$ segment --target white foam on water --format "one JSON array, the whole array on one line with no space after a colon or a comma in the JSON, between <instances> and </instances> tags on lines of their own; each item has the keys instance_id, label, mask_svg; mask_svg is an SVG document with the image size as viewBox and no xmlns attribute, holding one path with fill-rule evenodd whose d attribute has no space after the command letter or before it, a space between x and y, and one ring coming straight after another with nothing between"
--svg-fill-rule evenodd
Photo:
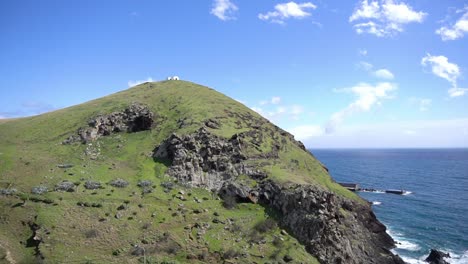
<instances>
[{"instance_id":1,"label":"white foam on water","mask_svg":"<svg viewBox=\"0 0 468 264\"><path fill-rule=\"evenodd\" d=\"M403 256L400 255L400 256L403 260L405 263L412 264L426 264L428 263L424 261L424 257L420 259L412 258L407 257Z\"/></svg>"},{"instance_id":2,"label":"white foam on water","mask_svg":"<svg viewBox=\"0 0 468 264\"><path fill-rule=\"evenodd\" d=\"M409 251L417 251L421 249L421 247L417 244L407 240L400 240L402 239L395 241L397 242L396 244L397 248L402 249Z\"/></svg>"},{"instance_id":3,"label":"white foam on water","mask_svg":"<svg viewBox=\"0 0 468 264\"><path fill-rule=\"evenodd\" d=\"M446 252L450 254L451 258L445 258L446 261L452 264L467 264L468 262L468 250L464 252L460 255L453 253L449 251L441 251Z\"/></svg>"},{"instance_id":4,"label":"white foam on water","mask_svg":"<svg viewBox=\"0 0 468 264\"><path fill-rule=\"evenodd\" d=\"M410 191L403 191L405 192L401 195L408 195L413 193Z\"/></svg>"},{"instance_id":5,"label":"white foam on water","mask_svg":"<svg viewBox=\"0 0 468 264\"><path fill-rule=\"evenodd\" d=\"M372 205L380 205L383 204L379 201L374 201L373 200Z\"/></svg>"},{"instance_id":6,"label":"white foam on water","mask_svg":"<svg viewBox=\"0 0 468 264\"><path fill-rule=\"evenodd\" d=\"M444 258L444 260L451 264L468 264L468 250L464 252L460 255L454 253L448 250L443 250L443 249L440 251L445 252L450 254L450 258ZM418 258L413 258L402 255L397 252L393 248L392 253L393 253L400 256L402 258L405 263L412 264L426 264L428 263L424 261L428 256L430 252L428 251L426 255L421 256Z\"/></svg>"}]
</instances>

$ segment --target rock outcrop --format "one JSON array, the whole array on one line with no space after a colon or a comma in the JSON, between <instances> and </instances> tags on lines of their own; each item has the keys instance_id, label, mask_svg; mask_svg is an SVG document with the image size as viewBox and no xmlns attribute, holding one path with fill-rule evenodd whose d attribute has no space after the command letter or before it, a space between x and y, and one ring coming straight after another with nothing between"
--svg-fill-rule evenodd
<instances>
[{"instance_id":1,"label":"rock outcrop","mask_svg":"<svg viewBox=\"0 0 468 264\"><path fill-rule=\"evenodd\" d=\"M234 180L238 176L243 174L253 177L262 177L263 173L250 167L245 164L246 156L241 153L242 141L237 135L228 140L216 136L208 132L205 128L201 128L196 133L180 137L174 133L160 145L153 150L153 157L157 160L170 160L172 164L166 173L176 178L181 182L196 187L218 190L222 187L224 183Z\"/></svg>"},{"instance_id":2,"label":"rock outcrop","mask_svg":"<svg viewBox=\"0 0 468 264\"><path fill-rule=\"evenodd\" d=\"M123 111L119 112L114 112L110 114L97 116L88 122L88 127L78 129L77 134L71 136L61 143L66 144L70 144L76 142L88 143L93 141L102 136L106 136L118 132L129 132L129 133L142 131L151 129L154 122L154 115L148 107L138 103L134 103Z\"/></svg>"},{"instance_id":3,"label":"rock outcrop","mask_svg":"<svg viewBox=\"0 0 468 264\"><path fill-rule=\"evenodd\" d=\"M449 262L445 261L444 258L450 258L450 254L449 253L445 253L441 251L439 251L435 249L431 249L431 251L429 255L425 260L427 262L431 264L449 264Z\"/></svg>"},{"instance_id":4,"label":"rock outcrop","mask_svg":"<svg viewBox=\"0 0 468 264\"><path fill-rule=\"evenodd\" d=\"M254 168L247 166L246 160L252 158L245 155L242 150L249 144L255 144L244 138L245 134L237 134L229 139L219 138L202 127L195 133L181 137L173 134L154 150L153 157L157 160L168 160L172 163L166 173L176 178L182 183L196 187L201 187L216 191L222 196L234 197L237 201L252 202L258 202L277 211L279 224L306 246L307 251L319 259L323 263L390 263L405 263L398 257L389 251L394 245L394 241L386 232L386 227L377 220L369 204L362 201L355 201L337 195L319 186L294 184L280 184L268 179L265 173ZM246 175L257 182L255 187L247 186L236 180L239 175ZM272 160L277 157L271 155Z\"/></svg>"}]
</instances>

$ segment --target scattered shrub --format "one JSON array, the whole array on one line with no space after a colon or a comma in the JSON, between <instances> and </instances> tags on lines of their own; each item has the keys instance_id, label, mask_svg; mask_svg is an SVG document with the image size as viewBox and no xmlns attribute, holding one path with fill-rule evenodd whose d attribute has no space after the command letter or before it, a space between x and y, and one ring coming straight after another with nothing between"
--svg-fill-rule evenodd
<instances>
[{"instance_id":1,"label":"scattered shrub","mask_svg":"<svg viewBox=\"0 0 468 264\"><path fill-rule=\"evenodd\" d=\"M161 182L161 186L166 189L168 190L172 190L174 187L174 183L170 182L163 182L162 184Z\"/></svg>"},{"instance_id":2,"label":"scattered shrub","mask_svg":"<svg viewBox=\"0 0 468 264\"><path fill-rule=\"evenodd\" d=\"M55 186L55 191L61 191L70 192L74 192L75 190L75 184L69 181L63 181L59 183Z\"/></svg>"},{"instance_id":3,"label":"scattered shrub","mask_svg":"<svg viewBox=\"0 0 468 264\"><path fill-rule=\"evenodd\" d=\"M261 233L265 233L277 227L277 225L276 221L270 218L268 218L263 221L258 222L254 227L254 229Z\"/></svg>"},{"instance_id":4,"label":"scattered shrub","mask_svg":"<svg viewBox=\"0 0 468 264\"><path fill-rule=\"evenodd\" d=\"M124 188L128 186L129 184L128 182L122 179L118 178L119 179L112 180L109 184L114 187L120 188Z\"/></svg>"},{"instance_id":5,"label":"scattered shrub","mask_svg":"<svg viewBox=\"0 0 468 264\"><path fill-rule=\"evenodd\" d=\"M153 185L152 181L148 180L143 180L139 181L137 185L140 187L151 187Z\"/></svg>"},{"instance_id":6,"label":"scattered shrub","mask_svg":"<svg viewBox=\"0 0 468 264\"><path fill-rule=\"evenodd\" d=\"M132 249L131 254L131 255L136 256L142 256L144 255L146 250L145 249L145 248L138 246L136 246Z\"/></svg>"},{"instance_id":7,"label":"scattered shrub","mask_svg":"<svg viewBox=\"0 0 468 264\"><path fill-rule=\"evenodd\" d=\"M85 237L88 238L93 238L97 237L99 233L98 230L94 229L89 229L91 230L87 230L85 233Z\"/></svg>"},{"instance_id":8,"label":"scattered shrub","mask_svg":"<svg viewBox=\"0 0 468 264\"><path fill-rule=\"evenodd\" d=\"M41 186L36 186L31 189L31 193L33 194L40 195L45 193L48 192L48 188L45 186L39 185Z\"/></svg>"},{"instance_id":9,"label":"scattered shrub","mask_svg":"<svg viewBox=\"0 0 468 264\"><path fill-rule=\"evenodd\" d=\"M88 180L88 181L85 182L84 187L89 190L95 190L100 188L101 187L101 183Z\"/></svg>"},{"instance_id":10,"label":"scattered shrub","mask_svg":"<svg viewBox=\"0 0 468 264\"><path fill-rule=\"evenodd\" d=\"M280 237L276 236L275 236L272 242L273 245L277 248L281 248L283 245L284 244Z\"/></svg>"},{"instance_id":11,"label":"scattered shrub","mask_svg":"<svg viewBox=\"0 0 468 264\"><path fill-rule=\"evenodd\" d=\"M240 256L241 254L239 252L232 249L228 249L230 250L225 251L223 255L223 259L226 260L232 259Z\"/></svg>"},{"instance_id":12,"label":"scattered shrub","mask_svg":"<svg viewBox=\"0 0 468 264\"><path fill-rule=\"evenodd\" d=\"M142 192L142 194L146 194L154 192L153 191L153 187L149 186L145 187L143 187Z\"/></svg>"},{"instance_id":13,"label":"scattered shrub","mask_svg":"<svg viewBox=\"0 0 468 264\"><path fill-rule=\"evenodd\" d=\"M233 209L237 207L237 200L235 196L229 195L225 195L223 198L223 207L225 207L227 209Z\"/></svg>"}]
</instances>

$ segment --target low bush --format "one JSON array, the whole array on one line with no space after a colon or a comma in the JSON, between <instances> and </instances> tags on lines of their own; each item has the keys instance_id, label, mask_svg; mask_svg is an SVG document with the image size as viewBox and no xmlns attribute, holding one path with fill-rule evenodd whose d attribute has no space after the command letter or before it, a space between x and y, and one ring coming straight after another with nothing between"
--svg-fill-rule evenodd
<instances>
[{"instance_id":1,"label":"low bush","mask_svg":"<svg viewBox=\"0 0 468 264\"><path fill-rule=\"evenodd\" d=\"M277 225L276 221L270 218L268 218L263 221L258 222L254 227L254 229L261 233L265 233L277 227Z\"/></svg>"},{"instance_id":2,"label":"low bush","mask_svg":"<svg viewBox=\"0 0 468 264\"><path fill-rule=\"evenodd\" d=\"M75 184L73 182L67 181L66 180L59 183L55 186L55 191L61 191L70 192L74 192L75 190Z\"/></svg>"},{"instance_id":3,"label":"low bush","mask_svg":"<svg viewBox=\"0 0 468 264\"><path fill-rule=\"evenodd\" d=\"M118 179L113 180L108 184L114 187L120 188L124 188L128 186L129 184L128 182L122 179L118 178Z\"/></svg>"},{"instance_id":4,"label":"low bush","mask_svg":"<svg viewBox=\"0 0 468 264\"><path fill-rule=\"evenodd\" d=\"M223 197L223 207L225 207L227 209L233 209L237 207L237 200L235 196L227 195Z\"/></svg>"},{"instance_id":5,"label":"low bush","mask_svg":"<svg viewBox=\"0 0 468 264\"><path fill-rule=\"evenodd\" d=\"M88 180L88 181L85 182L84 187L89 190L95 190L101 188L101 183Z\"/></svg>"},{"instance_id":6,"label":"low bush","mask_svg":"<svg viewBox=\"0 0 468 264\"><path fill-rule=\"evenodd\" d=\"M153 185L152 181L148 180L143 180L139 181L137 185L140 187L151 187Z\"/></svg>"}]
</instances>

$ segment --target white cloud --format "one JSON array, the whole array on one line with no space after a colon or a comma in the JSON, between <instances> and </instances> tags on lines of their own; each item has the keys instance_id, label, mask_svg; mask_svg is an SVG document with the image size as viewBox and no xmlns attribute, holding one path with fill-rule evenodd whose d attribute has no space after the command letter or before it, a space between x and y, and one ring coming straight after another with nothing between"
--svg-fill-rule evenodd
<instances>
[{"instance_id":1,"label":"white cloud","mask_svg":"<svg viewBox=\"0 0 468 264\"><path fill-rule=\"evenodd\" d=\"M376 1L362 0L358 4L353 13L349 18L349 22L355 23L353 26L358 34L366 33L375 35L379 37L386 37L395 35L400 32L404 31L404 25L411 23L422 23L427 14L421 11L416 11L406 3L392 0L384 0Z\"/></svg>"},{"instance_id":2,"label":"white cloud","mask_svg":"<svg viewBox=\"0 0 468 264\"><path fill-rule=\"evenodd\" d=\"M463 14L455 23L451 25L443 26L440 28L436 30L436 34L439 34L444 41L451 40L455 40L459 38L462 38L467 32L468 34L468 7L463 8L465 9L457 10L457 13L463 13Z\"/></svg>"},{"instance_id":3,"label":"white cloud","mask_svg":"<svg viewBox=\"0 0 468 264\"><path fill-rule=\"evenodd\" d=\"M364 61L360 61L357 65L358 68L361 69L365 70L366 71L371 71L373 69L373 65L369 63Z\"/></svg>"},{"instance_id":4,"label":"white cloud","mask_svg":"<svg viewBox=\"0 0 468 264\"><path fill-rule=\"evenodd\" d=\"M422 99L418 99L419 103L419 109L421 112L428 111L430 106L432 105L432 100L427 98L420 98Z\"/></svg>"},{"instance_id":5,"label":"white cloud","mask_svg":"<svg viewBox=\"0 0 468 264\"><path fill-rule=\"evenodd\" d=\"M237 10L238 12L238 7L233 3L229 0L215 0L213 4L213 8L211 10L210 14L211 14L219 18L219 19L224 21L236 19L234 15Z\"/></svg>"},{"instance_id":6,"label":"white cloud","mask_svg":"<svg viewBox=\"0 0 468 264\"><path fill-rule=\"evenodd\" d=\"M463 119L435 120L414 120L354 125L345 125L332 134L319 135L302 139L306 147L321 148L398 148L459 147L468 147L468 118Z\"/></svg>"},{"instance_id":7,"label":"white cloud","mask_svg":"<svg viewBox=\"0 0 468 264\"><path fill-rule=\"evenodd\" d=\"M391 80L394 79L394 75L393 74L390 70L386 69L380 69L373 71L374 66L370 63L364 61L360 61L357 65L357 67L372 74L374 76L381 79Z\"/></svg>"},{"instance_id":8,"label":"white cloud","mask_svg":"<svg viewBox=\"0 0 468 264\"><path fill-rule=\"evenodd\" d=\"M336 127L343 123L344 119L356 113L370 111L373 106L381 104L381 100L391 98L391 92L397 89L397 86L392 83L384 82L378 84L374 86L366 83L361 83L351 88L340 90L346 92L350 92L357 96L357 99L342 110L338 112L334 113L326 125L325 128L326 133L332 133L335 131Z\"/></svg>"},{"instance_id":9,"label":"white cloud","mask_svg":"<svg viewBox=\"0 0 468 264\"><path fill-rule=\"evenodd\" d=\"M299 4L292 1L291 2L278 4L274 6L275 11L271 11L267 13L258 15L258 18L262 20L269 21L273 23L284 24L286 19L293 18L299 19L307 17L311 15L307 10L313 10L317 8L317 6L310 2L301 3Z\"/></svg>"},{"instance_id":10,"label":"white cloud","mask_svg":"<svg viewBox=\"0 0 468 264\"><path fill-rule=\"evenodd\" d=\"M153 79L150 77L149 77L145 80L137 80L133 81L133 80L128 81L128 86L131 87L147 82L153 82Z\"/></svg>"},{"instance_id":11,"label":"white cloud","mask_svg":"<svg viewBox=\"0 0 468 264\"><path fill-rule=\"evenodd\" d=\"M271 98L271 103L274 104L279 104L281 102L281 98L277 96Z\"/></svg>"},{"instance_id":12,"label":"white cloud","mask_svg":"<svg viewBox=\"0 0 468 264\"><path fill-rule=\"evenodd\" d=\"M285 117L290 118L288 119L298 120L300 116L304 113L304 107L300 105L289 105L289 106L281 104L281 98L276 96L268 100L264 100L259 102L257 106L250 107L250 108L264 117L272 121L278 121L280 118Z\"/></svg>"},{"instance_id":13,"label":"white cloud","mask_svg":"<svg viewBox=\"0 0 468 264\"><path fill-rule=\"evenodd\" d=\"M468 93L468 88L460 88L454 87L448 90L448 92L450 97L457 97L465 95L465 93Z\"/></svg>"},{"instance_id":14,"label":"white cloud","mask_svg":"<svg viewBox=\"0 0 468 264\"><path fill-rule=\"evenodd\" d=\"M413 98L409 98L409 101L410 105L415 106L419 108L419 111L423 112L428 111L432 104L432 99L426 98L419 98L411 97Z\"/></svg>"},{"instance_id":15,"label":"white cloud","mask_svg":"<svg viewBox=\"0 0 468 264\"><path fill-rule=\"evenodd\" d=\"M367 56L368 52L366 49L360 49L359 52L360 55L363 56Z\"/></svg>"},{"instance_id":16,"label":"white cloud","mask_svg":"<svg viewBox=\"0 0 468 264\"><path fill-rule=\"evenodd\" d=\"M429 54L422 58L421 63L424 66L431 66L432 73L439 77L443 78L450 82L456 88L457 78L461 75L458 65L453 63L449 62L447 57L443 56L433 56Z\"/></svg>"},{"instance_id":17,"label":"white cloud","mask_svg":"<svg viewBox=\"0 0 468 264\"><path fill-rule=\"evenodd\" d=\"M380 70L376 70L373 74L378 78L390 80L395 78L394 77L393 73L386 69L378 69Z\"/></svg>"},{"instance_id":18,"label":"white cloud","mask_svg":"<svg viewBox=\"0 0 468 264\"><path fill-rule=\"evenodd\" d=\"M299 126L288 129L287 129L290 133L294 135L296 140L306 140L314 137L318 137L324 135L324 132L322 127L317 125L302 125L304 126Z\"/></svg>"}]
</instances>

